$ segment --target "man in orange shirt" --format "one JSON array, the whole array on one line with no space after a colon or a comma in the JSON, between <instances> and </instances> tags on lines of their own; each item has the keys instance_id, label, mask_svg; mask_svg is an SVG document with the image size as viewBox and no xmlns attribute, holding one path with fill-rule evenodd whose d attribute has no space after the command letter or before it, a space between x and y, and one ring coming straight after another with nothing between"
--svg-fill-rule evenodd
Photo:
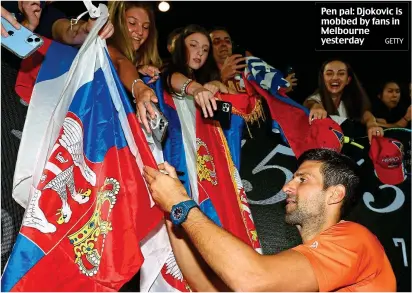
<instances>
[{"instance_id":1,"label":"man in orange shirt","mask_svg":"<svg viewBox=\"0 0 412 293\"><path fill-rule=\"evenodd\" d=\"M356 191L359 181L356 164L348 157L328 149L312 149L302 154L298 161L299 168L295 173L292 180L282 188L287 195L286 204L286 222L297 227L303 240L303 244L275 255L261 255L244 243L213 223L192 203L178 179L174 169L166 163L164 168L170 176L165 175L149 167L145 167L145 176L157 204L165 211L170 213L172 221L178 229L182 227L202 257L219 278L231 289L237 291L396 291L396 281L391 265L379 240L365 227L357 223L341 220L341 215L354 203L357 196ZM211 287L203 282L196 282L196 276L191 276L192 272L189 265L178 261L178 265L192 289L201 291ZM211 283L216 282L210 278Z\"/></svg>"}]
</instances>

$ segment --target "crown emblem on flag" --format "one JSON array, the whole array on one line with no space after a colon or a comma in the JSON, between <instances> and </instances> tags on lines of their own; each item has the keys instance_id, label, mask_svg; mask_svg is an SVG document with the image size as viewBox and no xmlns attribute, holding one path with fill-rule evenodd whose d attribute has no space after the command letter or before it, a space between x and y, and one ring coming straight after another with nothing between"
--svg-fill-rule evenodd
<instances>
[{"instance_id":1,"label":"crown emblem on flag","mask_svg":"<svg viewBox=\"0 0 412 293\"><path fill-rule=\"evenodd\" d=\"M116 197L120 190L120 184L115 178L106 178L104 184L98 192L96 205L92 216L86 224L76 232L68 236L70 243L74 246L75 262L79 267L80 271L87 276L92 276L96 274L98 270L106 236L112 229L111 223L109 219L111 211L116 201ZM108 184L112 186L110 189L107 189Z\"/></svg>"},{"instance_id":2,"label":"crown emblem on flag","mask_svg":"<svg viewBox=\"0 0 412 293\"><path fill-rule=\"evenodd\" d=\"M210 182L214 185L218 184L215 166L213 156L211 155L207 146L203 141L198 138L196 139L197 149L197 173L200 181L206 180Z\"/></svg>"}]
</instances>

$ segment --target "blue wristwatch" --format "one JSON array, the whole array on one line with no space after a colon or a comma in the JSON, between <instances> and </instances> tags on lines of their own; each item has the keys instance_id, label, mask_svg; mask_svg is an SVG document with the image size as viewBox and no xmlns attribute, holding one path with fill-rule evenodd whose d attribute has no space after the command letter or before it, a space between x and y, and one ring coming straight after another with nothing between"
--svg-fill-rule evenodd
<instances>
[{"instance_id":1,"label":"blue wristwatch","mask_svg":"<svg viewBox=\"0 0 412 293\"><path fill-rule=\"evenodd\" d=\"M179 203L173 206L170 215L171 220L174 225L181 225L187 218L189 211L193 208L198 206L196 202L193 200L188 200Z\"/></svg>"}]
</instances>

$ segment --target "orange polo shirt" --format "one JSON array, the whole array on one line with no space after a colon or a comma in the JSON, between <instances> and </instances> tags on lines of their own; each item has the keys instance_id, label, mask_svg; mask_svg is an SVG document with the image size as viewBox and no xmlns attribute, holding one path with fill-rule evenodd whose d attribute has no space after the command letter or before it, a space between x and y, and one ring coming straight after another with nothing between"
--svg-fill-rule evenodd
<instances>
[{"instance_id":1,"label":"orange polo shirt","mask_svg":"<svg viewBox=\"0 0 412 293\"><path fill-rule=\"evenodd\" d=\"M305 256L311 264L315 273L319 287L319 291L361 291L365 292L380 291L396 292L396 279L389 261L383 247L375 235L362 225L348 221L342 221L337 224L324 231L308 242L293 248Z\"/></svg>"}]
</instances>

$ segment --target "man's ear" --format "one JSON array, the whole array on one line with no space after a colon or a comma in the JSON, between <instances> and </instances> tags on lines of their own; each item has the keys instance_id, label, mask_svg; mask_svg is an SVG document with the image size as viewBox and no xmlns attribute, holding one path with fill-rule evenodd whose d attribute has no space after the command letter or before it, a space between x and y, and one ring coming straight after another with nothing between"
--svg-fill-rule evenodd
<instances>
[{"instance_id":1,"label":"man's ear","mask_svg":"<svg viewBox=\"0 0 412 293\"><path fill-rule=\"evenodd\" d=\"M327 204L331 205L333 204L337 204L343 201L344 198L346 194L346 189L343 185L339 184L339 185L329 187L329 196L328 194Z\"/></svg>"}]
</instances>

